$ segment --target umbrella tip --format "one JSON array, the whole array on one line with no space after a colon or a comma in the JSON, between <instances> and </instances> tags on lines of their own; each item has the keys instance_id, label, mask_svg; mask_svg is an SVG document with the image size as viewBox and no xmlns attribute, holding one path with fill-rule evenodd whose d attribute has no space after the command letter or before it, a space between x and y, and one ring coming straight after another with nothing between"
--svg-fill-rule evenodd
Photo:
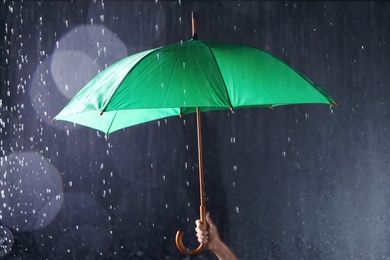
<instances>
[{"instance_id":1,"label":"umbrella tip","mask_svg":"<svg viewBox=\"0 0 390 260\"><path fill-rule=\"evenodd\" d=\"M194 12L192 12L192 39L196 39L194 40L198 39L198 36L196 30L196 13Z\"/></svg>"}]
</instances>

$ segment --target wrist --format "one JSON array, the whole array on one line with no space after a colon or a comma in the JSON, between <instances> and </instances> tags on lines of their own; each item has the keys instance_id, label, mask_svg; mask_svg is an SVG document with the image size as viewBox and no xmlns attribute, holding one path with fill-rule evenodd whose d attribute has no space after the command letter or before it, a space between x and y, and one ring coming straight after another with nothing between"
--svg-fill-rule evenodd
<instances>
[{"instance_id":1,"label":"wrist","mask_svg":"<svg viewBox=\"0 0 390 260\"><path fill-rule=\"evenodd\" d=\"M219 250L225 246L225 245L222 241L221 239L217 239L208 245L209 249L215 253L218 253L216 252L221 251Z\"/></svg>"},{"instance_id":2,"label":"wrist","mask_svg":"<svg viewBox=\"0 0 390 260\"><path fill-rule=\"evenodd\" d=\"M213 250L212 250L214 254L218 257L219 260L238 260L238 258L230 249L222 240L218 240L213 246L215 246Z\"/></svg>"}]
</instances>

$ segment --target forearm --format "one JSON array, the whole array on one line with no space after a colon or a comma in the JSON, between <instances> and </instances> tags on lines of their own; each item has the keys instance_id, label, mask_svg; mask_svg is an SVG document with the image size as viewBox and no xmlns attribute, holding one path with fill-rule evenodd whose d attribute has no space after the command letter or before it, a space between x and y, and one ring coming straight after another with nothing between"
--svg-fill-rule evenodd
<instances>
[{"instance_id":1,"label":"forearm","mask_svg":"<svg viewBox=\"0 0 390 260\"><path fill-rule=\"evenodd\" d=\"M238 257L228 248L226 244L225 245L222 241L218 241L214 247L210 249L217 255L217 257L221 260L238 260Z\"/></svg>"}]
</instances>

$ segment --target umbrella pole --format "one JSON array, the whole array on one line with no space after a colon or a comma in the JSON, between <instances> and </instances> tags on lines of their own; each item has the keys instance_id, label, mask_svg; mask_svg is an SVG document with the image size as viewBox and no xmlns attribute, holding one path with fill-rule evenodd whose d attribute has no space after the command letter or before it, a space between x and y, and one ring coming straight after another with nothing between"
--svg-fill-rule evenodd
<instances>
[{"instance_id":1,"label":"umbrella pole","mask_svg":"<svg viewBox=\"0 0 390 260\"><path fill-rule=\"evenodd\" d=\"M203 224L206 223L205 215L206 215L205 197L204 184L204 180L203 159L202 139L201 130L201 112L199 107L196 108L197 123L197 127L198 147L198 152L199 170L199 174L200 194L200 219Z\"/></svg>"},{"instance_id":2,"label":"umbrella pole","mask_svg":"<svg viewBox=\"0 0 390 260\"><path fill-rule=\"evenodd\" d=\"M206 224L206 213L205 198L204 185L203 162L202 144L201 127L201 112L199 107L196 108L197 123L197 127L198 149L199 171L200 193L200 220L202 224ZM185 247L183 243L182 239L184 232L180 230L176 235L176 245L180 252L186 255L192 256L197 255L203 252L208 244L202 242L195 250L191 250Z\"/></svg>"}]
</instances>

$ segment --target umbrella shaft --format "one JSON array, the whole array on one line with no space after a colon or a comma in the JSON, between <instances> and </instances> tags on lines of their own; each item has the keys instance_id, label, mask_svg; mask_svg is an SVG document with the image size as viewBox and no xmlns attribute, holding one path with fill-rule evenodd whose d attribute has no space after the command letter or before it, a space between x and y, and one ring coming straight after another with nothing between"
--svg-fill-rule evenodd
<instances>
[{"instance_id":1,"label":"umbrella shaft","mask_svg":"<svg viewBox=\"0 0 390 260\"><path fill-rule=\"evenodd\" d=\"M200 192L200 199L201 207L206 205L205 204L204 186L203 161L202 143L201 126L201 112L199 107L196 108L197 123L197 127L198 147L198 154L199 168L199 172Z\"/></svg>"}]
</instances>

